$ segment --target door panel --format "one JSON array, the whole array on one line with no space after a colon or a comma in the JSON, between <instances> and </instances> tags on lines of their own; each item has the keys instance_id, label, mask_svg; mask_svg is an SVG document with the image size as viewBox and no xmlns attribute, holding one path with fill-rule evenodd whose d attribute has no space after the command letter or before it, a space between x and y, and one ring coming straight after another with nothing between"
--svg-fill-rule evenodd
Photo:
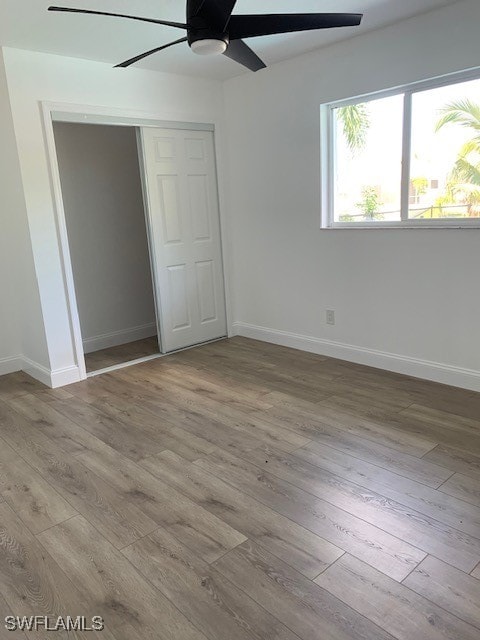
<instances>
[{"instance_id":1,"label":"door panel","mask_svg":"<svg viewBox=\"0 0 480 640\"><path fill-rule=\"evenodd\" d=\"M172 330L175 331L191 327L190 315L190 307L188 298L187 269L187 265L183 265L167 266L168 276L168 292L171 303L171 312Z\"/></svg>"},{"instance_id":2,"label":"door panel","mask_svg":"<svg viewBox=\"0 0 480 640\"><path fill-rule=\"evenodd\" d=\"M149 221L151 250L156 286L157 311L160 322L162 352L167 352L227 335L219 214L213 136L212 132L145 128L141 131L145 176L145 191Z\"/></svg>"},{"instance_id":3,"label":"door panel","mask_svg":"<svg viewBox=\"0 0 480 640\"><path fill-rule=\"evenodd\" d=\"M194 242L203 241L211 241L210 218L210 207L208 199L208 185L207 176L203 175L189 175L188 180L189 204L192 217L193 233L193 238Z\"/></svg>"},{"instance_id":4,"label":"door panel","mask_svg":"<svg viewBox=\"0 0 480 640\"><path fill-rule=\"evenodd\" d=\"M198 293L198 297L200 305L200 322L203 324L207 322L212 322L216 321L218 317L217 308L215 297L214 268L214 263L210 260L196 263L196 270Z\"/></svg>"}]
</instances>

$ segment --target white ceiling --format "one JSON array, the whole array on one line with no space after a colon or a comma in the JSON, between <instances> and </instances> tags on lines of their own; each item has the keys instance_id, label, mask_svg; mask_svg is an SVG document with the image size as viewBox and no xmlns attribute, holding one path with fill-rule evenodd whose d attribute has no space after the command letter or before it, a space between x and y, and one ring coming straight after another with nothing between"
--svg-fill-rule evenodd
<instances>
[{"instance_id":1,"label":"white ceiling","mask_svg":"<svg viewBox=\"0 0 480 640\"><path fill-rule=\"evenodd\" d=\"M0 45L106 62L114 64L145 51L182 37L184 32L172 28L109 17L48 13L46 9L51 4L129 14L181 22L185 21L185 0L0 0ZM344 12L365 13L362 27L338 29L249 39L247 43L269 64L284 60L375 28L452 3L457 0L238 0L234 13L321 12ZM246 72L242 67L223 56L205 59L195 55L184 43L158 53L137 65L147 69L224 79Z\"/></svg>"}]
</instances>

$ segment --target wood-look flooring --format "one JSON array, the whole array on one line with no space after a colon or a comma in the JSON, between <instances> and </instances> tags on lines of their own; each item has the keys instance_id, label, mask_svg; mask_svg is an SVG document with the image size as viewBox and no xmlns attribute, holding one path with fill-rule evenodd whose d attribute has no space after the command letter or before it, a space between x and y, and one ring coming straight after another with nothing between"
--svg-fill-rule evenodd
<instances>
[{"instance_id":1,"label":"wood-look flooring","mask_svg":"<svg viewBox=\"0 0 480 640\"><path fill-rule=\"evenodd\" d=\"M85 361L86 369L88 373L102 370L103 369L152 355L159 354L158 339L156 335L148 338L116 346L85 354Z\"/></svg>"},{"instance_id":2,"label":"wood-look flooring","mask_svg":"<svg viewBox=\"0 0 480 640\"><path fill-rule=\"evenodd\" d=\"M21 373L0 378L0 619L6 615L103 616L107 627L103 634L60 633L54 637L102 637L111 640L477 640L480 636L480 394L236 337L100 376L59 390L49 390ZM6 633L0 620L0 637L25 637L22 632ZM27 632L29 638L46 638L45 633Z\"/></svg>"}]
</instances>

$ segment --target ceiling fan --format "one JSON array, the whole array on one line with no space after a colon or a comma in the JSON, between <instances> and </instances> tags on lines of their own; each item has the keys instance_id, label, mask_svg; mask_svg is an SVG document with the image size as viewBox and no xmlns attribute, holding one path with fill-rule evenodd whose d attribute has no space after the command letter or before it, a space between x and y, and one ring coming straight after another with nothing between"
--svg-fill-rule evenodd
<instances>
[{"instance_id":1,"label":"ceiling fan","mask_svg":"<svg viewBox=\"0 0 480 640\"><path fill-rule=\"evenodd\" d=\"M194 53L202 55L222 54L254 71L265 68L265 64L243 40L250 37L331 28L357 26L362 22L362 14L337 13L240 15L231 15L237 0L187 0L187 23L181 23L108 12L54 6L48 7L49 11L111 16L158 24L185 30L188 35L168 44L153 49L120 63L116 67L127 67L150 55L179 43L187 42Z\"/></svg>"}]
</instances>

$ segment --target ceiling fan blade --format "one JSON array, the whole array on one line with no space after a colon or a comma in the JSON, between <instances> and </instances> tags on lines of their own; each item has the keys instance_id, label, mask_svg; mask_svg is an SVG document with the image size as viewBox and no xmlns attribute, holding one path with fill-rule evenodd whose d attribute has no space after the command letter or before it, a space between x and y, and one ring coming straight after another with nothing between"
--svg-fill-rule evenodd
<instances>
[{"instance_id":1,"label":"ceiling fan blade","mask_svg":"<svg viewBox=\"0 0 480 640\"><path fill-rule=\"evenodd\" d=\"M223 33L226 29L237 0L203 0L193 16L195 17L199 17L208 21L212 28L217 29Z\"/></svg>"},{"instance_id":2,"label":"ceiling fan blade","mask_svg":"<svg viewBox=\"0 0 480 640\"><path fill-rule=\"evenodd\" d=\"M106 16L117 17L151 23L174 27L183 29L187 29L188 25L181 23L166 21L135 16L124 14L111 13L107 12L91 10L64 7L50 6L47 11L87 14Z\"/></svg>"},{"instance_id":3,"label":"ceiling fan blade","mask_svg":"<svg viewBox=\"0 0 480 640\"><path fill-rule=\"evenodd\" d=\"M358 26L363 18L363 14L331 14L277 14L255 15L233 15L228 26L231 40L268 35L301 31L352 26Z\"/></svg>"},{"instance_id":4,"label":"ceiling fan blade","mask_svg":"<svg viewBox=\"0 0 480 640\"><path fill-rule=\"evenodd\" d=\"M158 47L127 60L115 66L115 68L120 68L118 67L124 68L128 67L137 62L155 53L170 47L179 43L186 42L188 38L184 37L168 44Z\"/></svg>"},{"instance_id":5,"label":"ceiling fan blade","mask_svg":"<svg viewBox=\"0 0 480 640\"><path fill-rule=\"evenodd\" d=\"M250 71L257 71L267 66L248 45L238 38L237 40L231 41L223 55L224 55L248 68Z\"/></svg>"}]
</instances>

